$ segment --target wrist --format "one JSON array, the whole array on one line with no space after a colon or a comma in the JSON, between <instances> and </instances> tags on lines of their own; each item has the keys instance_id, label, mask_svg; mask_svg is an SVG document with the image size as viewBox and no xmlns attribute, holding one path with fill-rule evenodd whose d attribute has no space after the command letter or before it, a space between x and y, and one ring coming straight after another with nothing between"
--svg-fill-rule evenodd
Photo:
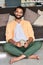
<instances>
[{"instance_id":1,"label":"wrist","mask_svg":"<svg viewBox=\"0 0 43 65\"><path fill-rule=\"evenodd\" d=\"M29 40L27 40L27 43L29 43Z\"/></svg>"},{"instance_id":2,"label":"wrist","mask_svg":"<svg viewBox=\"0 0 43 65\"><path fill-rule=\"evenodd\" d=\"M14 44L15 45L17 45L16 41Z\"/></svg>"}]
</instances>

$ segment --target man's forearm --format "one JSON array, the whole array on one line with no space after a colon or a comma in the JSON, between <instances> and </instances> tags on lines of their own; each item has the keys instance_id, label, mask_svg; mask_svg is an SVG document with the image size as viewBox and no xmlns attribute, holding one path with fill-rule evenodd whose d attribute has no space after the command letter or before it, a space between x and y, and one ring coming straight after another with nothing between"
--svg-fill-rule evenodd
<instances>
[{"instance_id":1,"label":"man's forearm","mask_svg":"<svg viewBox=\"0 0 43 65\"><path fill-rule=\"evenodd\" d=\"M10 39L9 38L8 42L14 44L12 45L16 45L16 42L14 40Z\"/></svg>"},{"instance_id":2,"label":"man's forearm","mask_svg":"<svg viewBox=\"0 0 43 65\"><path fill-rule=\"evenodd\" d=\"M27 40L29 44L32 42L33 42L33 38L31 37L30 36L28 40Z\"/></svg>"}]
</instances>

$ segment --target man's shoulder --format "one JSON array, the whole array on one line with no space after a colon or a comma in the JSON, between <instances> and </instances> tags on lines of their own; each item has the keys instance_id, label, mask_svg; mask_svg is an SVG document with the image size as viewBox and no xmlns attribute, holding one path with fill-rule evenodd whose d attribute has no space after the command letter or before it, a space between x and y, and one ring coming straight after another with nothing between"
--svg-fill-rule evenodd
<instances>
[{"instance_id":1,"label":"man's shoulder","mask_svg":"<svg viewBox=\"0 0 43 65\"><path fill-rule=\"evenodd\" d=\"M12 25L10 24L15 24L15 20L13 20L9 22L6 24Z\"/></svg>"}]
</instances>

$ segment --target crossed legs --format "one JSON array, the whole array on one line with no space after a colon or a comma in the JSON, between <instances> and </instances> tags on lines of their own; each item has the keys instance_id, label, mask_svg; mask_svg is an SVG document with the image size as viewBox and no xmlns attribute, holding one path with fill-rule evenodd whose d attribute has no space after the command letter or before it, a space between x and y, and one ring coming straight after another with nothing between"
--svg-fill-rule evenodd
<instances>
[{"instance_id":1,"label":"crossed legs","mask_svg":"<svg viewBox=\"0 0 43 65\"><path fill-rule=\"evenodd\" d=\"M41 48L42 44L42 42L37 42L39 41L35 42L34 42L29 45L28 48L25 49L25 48L21 50L21 48L17 48L17 47L9 43L6 43L4 46L4 50L11 54L16 56L17 57L13 57L10 61L10 63L13 63L22 59L26 57L30 58L31 59L38 59L40 58L36 55L33 55L37 50ZM23 50L24 50L24 51L23 52Z\"/></svg>"}]
</instances>

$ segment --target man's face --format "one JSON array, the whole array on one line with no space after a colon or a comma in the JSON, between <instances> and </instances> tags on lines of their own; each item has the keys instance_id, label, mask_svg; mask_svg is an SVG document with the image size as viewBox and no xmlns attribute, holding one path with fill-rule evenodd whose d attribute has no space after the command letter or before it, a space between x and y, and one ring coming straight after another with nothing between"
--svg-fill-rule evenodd
<instances>
[{"instance_id":1,"label":"man's face","mask_svg":"<svg viewBox=\"0 0 43 65\"><path fill-rule=\"evenodd\" d=\"M21 8L17 8L15 12L14 13L16 19L21 19L23 15L23 10Z\"/></svg>"}]
</instances>

